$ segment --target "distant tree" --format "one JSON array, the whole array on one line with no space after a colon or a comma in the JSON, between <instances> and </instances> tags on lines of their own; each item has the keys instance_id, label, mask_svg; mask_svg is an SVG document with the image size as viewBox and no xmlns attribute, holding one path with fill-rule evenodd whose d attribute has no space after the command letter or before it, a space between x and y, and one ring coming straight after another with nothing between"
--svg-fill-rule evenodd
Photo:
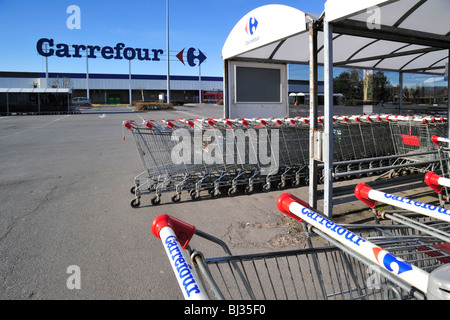
<instances>
[{"instance_id":1,"label":"distant tree","mask_svg":"<svg viewBox=\"0 0 450 320\"><path fill-rule=\"evenodd\" d=\"M389 93L390 83L387 79L387 76L381 71L377 71L377 72L373 74L373 83L372 87L373 93L373 100L382 103L388 100L389 96Z\"/></svg>"},{"instance_id":2,"label":"distant tree","mask_svg":"<svg viewBox=\"0 0 450 320\"><path fill-rule=\"evenodd\" d=\"M334 78L333 86L334 88L333 92L343 94L346 98L351 99L355 99L362 98L363 92L363 86L362 77L360 71L354 69L349 72L347 71L342 72L338 77Z\"/></svg>"},{"instance_id":3,"label":"distant tree","mask_svg":"<svg viewBox=\"0 0 450 320\"><path fill-rule=\"evenodd\" d=\"M420 86L416 86L416 89L411 88L410 93L411 91L414 102L418 102L417 101L421 95L422 89Z\"/></svg>"},{"instance_id":4,"label":"distant tree","mask_svg":"<svg viewBox=\"0 0 450 320\"><path fill-rule=\"evenodd\" d=\"M364 86L363 79L363 71L359 69L352 69L351 73L350 74L351 86L352 98L355 99L362 99L363 97Z\"/></svg>"},{"instance_id":5,"label":"distant tree","mask_svg":"<svg viewBox=\"0 0 450 320\"><path fill-rule=\"evenodd\" d=\"M338 77L334 78L333 85L333 90L334 92L343 94L345 98L351 98L350 81L350 73L343 71Z\"/></svg>"},{"instance_id":6,"label":"distant tree","mask_svg":"<svg viewBox=\"0 0 450 320\"><path fill-rule=\"evenodd\" d=\"M70 79L71 78L64 77L60 78L59 75L54 81L52 87L53 88L70 88L72 87L72 83Z\"/></svg>"}]
</instances>

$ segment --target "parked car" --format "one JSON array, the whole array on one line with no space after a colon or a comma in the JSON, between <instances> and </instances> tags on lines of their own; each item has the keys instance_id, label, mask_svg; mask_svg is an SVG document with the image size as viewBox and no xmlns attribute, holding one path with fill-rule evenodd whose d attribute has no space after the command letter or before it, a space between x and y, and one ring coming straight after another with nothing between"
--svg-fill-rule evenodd
<instances>
[{"instance_id":1,"label":"parked car","mask_svg":"<svg viewBox=\"0 0 450 320\"><path fill-rule=\"evenodd\" d=\"M80 107L81 106L88 107L92 107L92 101L86 97L76 97L71 100L71 105L75 107L76 106Z\"/></svg>"}]
</instances>

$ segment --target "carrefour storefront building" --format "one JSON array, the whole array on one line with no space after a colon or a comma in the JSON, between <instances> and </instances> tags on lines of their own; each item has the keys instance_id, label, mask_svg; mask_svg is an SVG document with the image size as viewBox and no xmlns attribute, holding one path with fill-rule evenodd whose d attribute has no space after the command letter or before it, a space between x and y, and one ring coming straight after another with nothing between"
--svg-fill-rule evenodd
<instances>
[{"instance_id":1,"label":"carrefour storefront building","mask_svg":"<svg viewBox=\"0 0 450 320\"><path fill-rule=\"evenodd\" d=\"M162 60L167 60L167 52L161 49L137 48L128 46L121 42L105 46L74 44L66 44L49 37L44 37L37 40L35 48L38 55L44 58L45 64L45 72L0 72L0 107L10 112L9 106L16 104L22 105L27 103L26 99L31 99L33 103L40 105L43 94L47 94L46 100L56 98L60 100L60 93L67 93L71 98L78 97L87 97L97 104L130 104L134 101L165 101L182 103L197 102L216 102L220 99L223 88L223 77L201 76L200 71L198 76L170 75L170 81L167 80L167 75L143 74L132 74L132 67L133 62L158 62ZM89 65L100 59L126 62L129 66L129 74L105 73L89 73ZM191 67L199 66L207 57L198 49L190 48L182 51L176 56L183 64L187 64ZM48 72L50 60L55 58L69 65L76 61L84 63L86 67L75 73L61 72ZM66 104L62 99L58 104Z\"/></svg>"},{"instance_id":2,"label":"carrefour storefront building","mask_svg":"<svg viewBox=\"0 0 450 320\"><path fill-rule=\"evenodd\" d=\"M94 103L99 104L121 103L126 104L130 104L130 87L132 101L140 100L153 101L166 100L167 80L167 75L151 75L131 74L131 79L129 74L105 74L67 73L50 73L18 72L0 72L0 88L67 88L71 89L72 97L89 97ZM199 88L204 94L210 92L222 92L223 85L223 81L222 77L201 76L188 76L170 75L170 89L171 101L178 100L186 103L191 102L199 102Z\"/></svg>"}]
</instances>

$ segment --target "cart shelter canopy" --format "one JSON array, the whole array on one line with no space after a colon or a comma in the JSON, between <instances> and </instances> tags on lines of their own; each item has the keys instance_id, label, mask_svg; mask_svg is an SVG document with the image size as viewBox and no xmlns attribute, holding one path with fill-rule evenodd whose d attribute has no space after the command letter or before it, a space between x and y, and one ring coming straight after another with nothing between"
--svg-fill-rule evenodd
<instances>
[{"instance_id":1,"label":"cart shelter canopy","mask_svg":"<svg viewBox=\"0 0 450 320\"><path fill-rule=\"evenodd\" d=\"M265 5L250 12L246 15L238 22L230 33L224 45L222 52L222 56L224 60L235 59L269 60L274 61L280 60L284 62L289 61L306 63L308 60L307 56L308 52L308 40L307 33L304 37L300 36L308 31L308 23L318 18L318 16L306 13L294 8L283 5ZM303 57L306 52L306 59Z\"/></svg>"},{"instance_id":2,"label":"cart shelter canopy","mask_svg":"<svg viewBox=\"0 0 450 320\"><path fill-rule=\"evenodd\" d=\"M408 72L412 73L445 74L448 67L450 47L450 0L327 0L322 15L309 14L290 7L275 5L264 6L251 11L238 22L229 35L222 50L224 65L225 116L253 116L259 111L265 111L265 105L239 104L235 93L239 88L236 78L236 68L250 63L255 69L260 65L310 64L310 85L311 98L310 119L315 119L317 112L317 74L316 65L324 65L324 126L321 149L323 153L324 173L324 215L332 217L333 163L332 153L333 147L332 113L333 101L333 66L394 71L402 74ZM310 152L310 193L309 202L314 209L317 203L317 169L313 155ZM269 112L276 111L272 116L277 117L285 110L284 116L288 116L288 108L281 104L270 106ZM311 121L310 150L314 149L312 143L316 139L312 134L315 128L315 121ZM287 90L284 90L286 96L282 102L288 98ZM400 88L402 88L402 79L400 75ZM268 114L262 112L262 118Z\"/></svg>"},{"instance_id":3,"label":"cart shelter canopy","mask_svg":"<svg viewBox=\"0 0 450 320\"><path fill-rule=\"evenodd\" d=\"M276 5L263 6L250 12L238 22L229 35L223 47L222 54L224 60L253 60L269 62L308 64L309 60L309 50L308 23L324 19L333 24L333 66L386 70L402 72L444 74L450 47L450 1L446 0L364 0L328 0L325 4L325 10L322 15L306 13L291 7ZM323 65L323 32L318 33L318 63Z\"/></svg>"}]
</instances>

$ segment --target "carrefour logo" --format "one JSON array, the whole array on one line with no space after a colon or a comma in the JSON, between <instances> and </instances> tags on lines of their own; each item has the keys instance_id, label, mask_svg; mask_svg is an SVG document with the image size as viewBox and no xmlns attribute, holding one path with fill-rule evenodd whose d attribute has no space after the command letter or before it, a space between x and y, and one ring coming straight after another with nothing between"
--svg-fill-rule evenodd
<instances>
[{"instance_id":1,"label":"carrefour logo","mask_svg":"<svg viewBox=\"0 0 450 320\"><path fill-rule=\"evenodd\" d=\"M160 56L165 52L160 49L152 49L151 52L147 49L126 47L125 43L117 43L114 47L110 46L101 47L96 45L76 45L78 44L71 45L60 43L55 44L53 39L42 38L37 41L36 47L38 54L45 57L49 57L54 55L58 57L73 58L81 58L83 52L87 58L94 59L98 57L101 57L107 60L112 59L120 60L124 58L127 60L132 60L137 59L141 61L160 61Z\"/></svg>"},{"instance_id":2,"label":"carrefour logo","mask_svg":"<svg viewBox=\"0 0 450 320\"><path fill-rule=\"evenodd\" d=\"M373 252L377 260L380 264L382 263L386 269L398 275L405 272L410 271L413 269L411 265L407 262L399 259L393 255L380 248L373 248Z\"/></svg>"},{"instance_id":3,"label":"carrefour logo","mask_svg":"<svg viewBox=\"0 0 450 320\"><path fill-rule=\"evenodd\" d=\"M252 37L244 42L246 46L256 42L260 40L260 36L252 36L256 33L258 26L259 23L257 19L253 17L250 17L245 27L245 32L248 34L246 35Z\"/></svg>"},{"instance_id":4,"label":"carrefour logo","mask_svg":"<svg viewBox=\"0 0 450 320\"><path fill-rule=\"evenodd\" d=\"M253 35L256 31L258 26L258 22L256 18L252 17L251 16L248 22L245 27L245 30L248 35Z\"/></svg>"},{"instance_id":5,"label":"carrefour logo","mask_svg":"<svg viewBox=\"0 0 450 320\"><path fill-rule=\"evenodd\" d=\"M189 48L186 55L186 59L189 65L189 66L193 67L196 66L195 60L198 60L198 65L200 66L206 59L207 58L199 48L197 56L194 52L196 51L196 49L191 47L192 48ZM185 66L184 54L185 48L177 54L176 56Z\"/></svg>"}]
</instances>

